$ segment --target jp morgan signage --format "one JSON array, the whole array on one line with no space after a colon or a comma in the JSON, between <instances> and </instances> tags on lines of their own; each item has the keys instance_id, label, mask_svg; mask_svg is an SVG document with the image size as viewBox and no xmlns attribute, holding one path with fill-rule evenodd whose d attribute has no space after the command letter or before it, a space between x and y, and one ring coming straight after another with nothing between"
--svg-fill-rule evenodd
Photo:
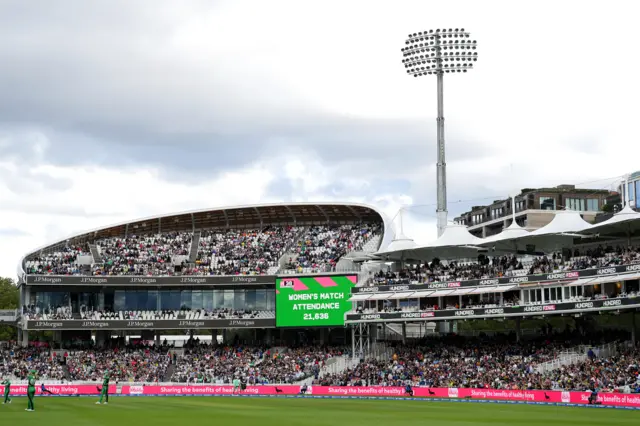
<instances>
[{"instance_id":1,"label":"jp morgan signage","mask_svg":"<svg viewBox=\"0 0 640 426\"><path fill-rule=\"evenodd\" d=\"M468 287L489 286L513 284L527 284L564 281L588 277L595 277L628 273L635 272L640 272L640 263L577 271L530 275L461 281L447 282L437 282L421 284L409 284L379 285L372 287L356 287L352 288L352 293L370 293L398 291L399 286L404 291L439 290L444 289L454 289L462 287Z\"/></svg>"},{"instance_id":2,"label":"jp morgan signage","mask_svg":"<svg viewBox=\"0 0 640 426\"><path fill-rule=\"evenodd\" d=\"M25 275L25 281L27 285L67 285L90 286L177 286L212 285L275 285L275 276L234 275L232 276L165 276L161 277L137 276L72 276L50 275Z\"/></svg>"},{"instance_id":3,"label":"jp morgan signage","mask_svg":"<svg viewBox=\"0 0 640 426\"><path fill-rule=\"evenodd\" d=\"M502 317L509 316L513 317L565 313L573 313L593 311L601 311L640 308L640 296L631 298L621 298L580 302L573 302L536 305L516 306L493 308L453 309L419 312L400 312L365 314L347 314L346 320L348 323L374 321L382 322L386 321L429 320L454 320L462 318L473 318Z\"/></svg>"},{"instance_id":4,"label":"jp morgan signage","mask_svg":"<svg viewBox=\"0 0 640 426\"><path fill-rule=\"evenodd\" d=\"M33 320L27 321L27 330L98 330L102 329L113 330L127 329L132 330L180 329L213 329L236 328L275 328L275 319L270 319L261 318L257 319L224 319L202 320L59 320L43 321Z\"/></svg>"}]
</instances>

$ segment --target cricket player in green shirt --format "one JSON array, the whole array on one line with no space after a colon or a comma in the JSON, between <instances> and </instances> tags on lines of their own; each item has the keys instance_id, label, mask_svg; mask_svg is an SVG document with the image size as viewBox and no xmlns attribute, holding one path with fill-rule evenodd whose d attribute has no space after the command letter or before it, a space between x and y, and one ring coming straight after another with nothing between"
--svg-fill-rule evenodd
<instances>
[{"instance_id":1,"label":"cricket player in green shirt","mask_svg":"<svg viewBox=\"0 0 640 426\"><path fill-rule=\"evenodd\" d=\"M233 394L240 391L240 380L236 378L233 381Z\"/></svg>"},{"instance_id":2,"label":"cricket player in green shirt","mask_svg":"<svg viewBox=\"0 0 640 426\"><path fill-rule=\"evenodd\" d=\"M95 404L101 404L104 397L105 401L104 404L107 405L108 403L108 390L109 386L110 376L109 370L106 370L103 377L103 382L101 391L100 400Z\"/></svg>"},{"instance_id":3,"label":"cricket player in green shirt","mask_svg":"<svg viewBox=\"0 0 640 426\"><path fill-rule=\"evenodd\" d=\"M11 401L10 394L11 382L7 379L0 383L5 386L4 391L4 397L3 404L10 404L12 400Z\"/></svg>"},{"instance_id":4,"label":"cricket player in green shirt","mask_svg":"<svg viewBox=\"0 0 640 426\"><path fill-rule=\"evenodd\" d=\"M27 389L28 405L26 411L35 411L34 403L34 399L36 391L35 387L36 383L35 370L32 370L28 377L28 385Z\"/></svg>"}]
</instances>

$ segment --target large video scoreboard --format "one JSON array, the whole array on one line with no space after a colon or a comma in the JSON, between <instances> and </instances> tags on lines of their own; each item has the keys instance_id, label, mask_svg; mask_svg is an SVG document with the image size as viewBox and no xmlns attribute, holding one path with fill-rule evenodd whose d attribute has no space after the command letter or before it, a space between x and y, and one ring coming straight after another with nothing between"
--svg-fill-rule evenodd
<instances>
[{"instance_id":1,"label":"large video scoreboard","mask_svg":"<svg viewBox=\"0 0 640 426\"><path fill-rule=\"evenodd\" d=\"M352 309L352 303L348 301L351 296L351 290L356 284L358 275L332 275L330 276L286 277L280 277L276 279L276 327L303 327L328 326L345 326L345 314Z\"/></svg>"}]
</instances>

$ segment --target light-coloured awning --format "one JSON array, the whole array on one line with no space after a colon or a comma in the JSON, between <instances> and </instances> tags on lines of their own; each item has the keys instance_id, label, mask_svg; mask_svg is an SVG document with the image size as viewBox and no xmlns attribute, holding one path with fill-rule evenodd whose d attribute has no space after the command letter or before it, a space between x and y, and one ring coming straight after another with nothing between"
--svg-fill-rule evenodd
<instances>
[{"instance_id":1,"label":"light-coloured awning","mask_svg":"<svg viewBox=\"0 0 640 426\"><path fill-rule=\"evenodd\" d=\"M396 299L394 300L400 299L404 299L413 298L413 296L412 295L416 292L397 292L399 293L395 293L387 299Z\"/></svg>"},{"instance_id":2,"label":"light-coloured awning","mask_svg":"<svg viewBox=\"0 0 640 426\"><path fill-rule=\"evenodd\" d=\"M503 292L510 291L518 287L517 285L507 285L505 286L498 286L495 290L495 292L501 293Z\"/></svg>"},{"instance_id":3,"label":"light-coloured awning","mask_svg":"<svg viewBox=\"0 0 640 426\"><path fill-rule=\"evenodd\" d=\"M412 297L413 298L418 298L427 297L436 292L432 290L421 290L423 291L418 291L413 294Z\"/></svg>"},{"instance_id":4,"label":"light-coloured awning","mask_svg":"<svg viewBox=\"0 0 640 426\"><path fill-rule=\"evenodd\" d=\"M357 301L363 301L368 299L373 295L370 293L366 293L368 294L356 294L351 296L349 300L350 301L352 302Z\"/></svg>"},{"instance_id":5,"label":"light-coloured awning","mask_svg":"<svg viewBox=\"0 0 640 426\"><path fill-rule=\"evenodd\" d=\"M497 286L491 286L489 287L484 287L476 288L470 293L473 294L478 294L491 293L496 292Z\"/></svg>"},{"instance_id":6,"label":"light-coloured awning","mask_svg":"<svg viewBox=\"0 0 640 426\"><path fill-rule=\"evenodd\" d=\"M592 280L586 285L592 285L606 283L610 283L622 281L635 280L640 278L640 273L631 273L633 274L615 275L606 276L594 278L590 279Z\"/></svg>"},{"instance_id":7,"label":"light-coloured awning","mask_svg":"<svg viewBox=\"0 0 640 426\"><path fill-rule=\"evenodd\" d=\"M452 294L449 295L454 296L469 294L475 290L475 288L462 288L464 289L459 289L455 290Z\"/></svg>"},{"instance_id":8,"label":"light-coloured awning","mask_svg":"<svg viewBox=\"0 0 640 426\"><path fill-rule=\"evenodd\" d=\"M366 300L386 300L390 298L394 293L377 293L379 294L374 294L369 298Z\"/></svg>"},{"instance_id":9,"label":"light-coloured awning","mask_svg":"<svg viewBox=\"0 0 640 426\"><path fill-rule=\"evenodd\" d=\"M450 295L456 290L437 290L432 294L428 297L440 297Z\"/></svg>"},{"instance_id":10,"label":"light-coloured awning","mask_svg":"<svg viewBox=\"0 0 640 426\"><path fill-rule=\"evenodd\" d=\"M577 286L590 285L595 284L592 282L596 280L599 278L595 278L591 277L589 278L581 278L570 283L565 285L565 287L572 287Z\"/></svg>"}]
</instances>

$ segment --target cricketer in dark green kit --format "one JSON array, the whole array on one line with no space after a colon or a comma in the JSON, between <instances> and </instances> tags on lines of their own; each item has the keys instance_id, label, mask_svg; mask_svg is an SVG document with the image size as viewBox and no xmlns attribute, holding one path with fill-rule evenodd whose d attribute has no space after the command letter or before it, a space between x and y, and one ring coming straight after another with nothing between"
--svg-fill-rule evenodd
<instances>
[{"instance_id":1,"label":"cricketer in dark green kit","mask_svg":"<svg viewBox=\"0 0 640 426\"><path fill-rule=\"evenodd\" d=\"M104 404L108 404L109 394L108 396L108 391L110 378L110 374L108 370L106 370L103 377L103 382L101 391L100 400L95 404L101 404L104 398L105 401Z\"/></svg>"},{"instance_id":2,"label":"cricketer in dark green kit","mask_svg":"<svg viewBox=\"0 0 640 426\"><path fill-rule=\"evenodd\" d=\"M36 391L35 385L36 385L35 371L33 369L28 376L28 385L27 389L28 405L26 411L35 411L34 403L34 399Z\"/></svg>"},{"instance_id":3,"label":"cricketer in dark green kit","mask_svg":"<svg viewBox=\"0 0 640 426\"><path fill-rule=\"evenodd\" d=\"M5 386L4 391L4 395L3 404L6 404L11 403L10 392L11 386L11 382L7 379L0 383Z\"/></svg>"}]
</instances>

